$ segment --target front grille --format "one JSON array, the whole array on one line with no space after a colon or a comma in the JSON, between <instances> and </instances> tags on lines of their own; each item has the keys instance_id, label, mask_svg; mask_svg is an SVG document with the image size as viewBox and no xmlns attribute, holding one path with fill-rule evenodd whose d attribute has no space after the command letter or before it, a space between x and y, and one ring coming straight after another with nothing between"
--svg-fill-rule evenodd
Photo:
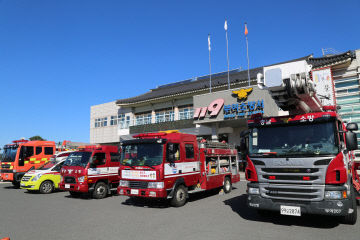
<instances>
[{"instance_id":1,"label":"front grille","mask_svg":"<svg viewBox=\"0 0 360 240\"><path fill-rule=\"evenodd\" d=\"M273 184L275 185L262 186L260 191L264 197L275 199L299 200L302 201L317 201L322 200L324 193L324 188L320 186L310 186L312 187L304 186L300 186L292 185L294 186L284 185L277 185Z\"/></svg>"},{"instance_id":2,"label":"front grille","mask_svg":"<svg viewBox=\"0 0 360 240\"><path fill-rule=\"evenodd\" d=\"M1 169L0 168L0 173L13 173L13 170Z\"/></svg>"},{"instance_id":3,"label":"front grille","mask_svg":"<svg viewBox=\"0 0 360 240\"><path fill-rule=\"evenodd\" d=\"M23 176L21 180L22 181L26 182L30 180L32 177L33 176Z\"/></svg>"},{"instance_id":4,"label":"front grille","mask_svg":"<svg viewBox=\"0 0 360 240\"><path fill-rule=\"evenodd\" d=\"M129 181L129 186L130 188L139 189L146 189L148 186L148 182L140 181Z\"/></svg>"},{"instance_id":5,"label":"front grille","mask_svg":"<svg viewBox=\"0 0 360 240\"><path fill-rule=\"evenodd\" d=\"M8 169L12 166L9 164L3 164L0 166L4 169Z\"/></svg>"},{"instance_id":6,"label":"front grille","mask_svg":"<svg viewBox=\"0 0 360 240\"><path fill-rule=\"evenodd\" d=\"M315 173L319 171L319 169L317 168L264 168L261 170L267 173L301 173L307 174L310 173Z\"/></svg>"},{"instance_id":7,"label":"front grille","mask_svg":"<svg viewBox=\"0 0 360 240\"><path fill-rule=\"evenodd\" d=\"M71 183L75 184L76 182L75 178L73 177L65 177L64 180L65 183Z\"/></svg>"},{"instance_id":8,"label":"front grille","mask_svg":"<svg viewBox=\"0 0 360 240\"><path fill-rule=\"evenodd\" d=\"M318 179L318 177L316 176L309 176L309 180L304 180L303 177L304 176L294 176L290 175L286 176L279 175L281 176L273 175L275 176L270 175L272 176L267 175L263 175L263 177L267 179L272 180L270 177L275 177L274 181L275 180L283 180L298 181L312 181ZM302 182L304 183L300 183L302 184L306 184L306 182Z\"/></svg>"},{"instance_id":9,"label":"front grille","mask_svg":"<svg viewBox=\"0 0 360 240\"><path fill-rule=\"evenodd\" d=\"M258 177L258 180L260 184L260 193L262 197L280 201L301 201L303 202L320 201L324 199L325 180L327 165L321 165L327 163L330 158L328 157L305 157L303 158L260 158L251 159L259 162L263 162L265 164L256 164L255 166Z\"/></svg>"}]
</instances>

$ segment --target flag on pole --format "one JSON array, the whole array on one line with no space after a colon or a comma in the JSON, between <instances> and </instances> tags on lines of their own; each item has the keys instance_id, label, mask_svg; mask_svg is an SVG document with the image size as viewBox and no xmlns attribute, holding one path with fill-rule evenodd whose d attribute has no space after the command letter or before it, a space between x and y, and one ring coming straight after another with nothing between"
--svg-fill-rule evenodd
<instances>
[{"instance_id":1,"label":"flag on pole","mask_svg":"<svg viewBox=\"0 0 360 240\"><path fill-rule=\"evenodd\" d=\"M208 47L209 51L211 51L211 47L210 34L208 34Z\"/></svg>"},{"instance_id":2,"label":"flag on pole","mask_svg":"<svg viewBox=\"0 0 360 240\"><path fill-rule=\"evenodd\" d=\"M245 30L244 33L246 37L248 34L247 23L245 23Z\"/></svg>"},{"instance_id":3,"label":"flag on pole","mask_svg":"<svg viewBox=\"0 0 360 240\"><path fill-rule=\"evenodd\" d=\"M225 18L224 28L226 32L228 28L227 24L227 20Z\"/></svg>"}]
</instances>

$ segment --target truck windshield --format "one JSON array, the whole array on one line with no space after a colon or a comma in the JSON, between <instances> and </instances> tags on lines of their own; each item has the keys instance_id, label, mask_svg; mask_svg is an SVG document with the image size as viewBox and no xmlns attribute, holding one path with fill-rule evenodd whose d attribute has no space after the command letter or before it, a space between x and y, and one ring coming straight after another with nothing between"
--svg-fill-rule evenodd
<instances>
[{"instance_id":1,"label":"truck windshield","mask_svg":"<svg viewBox=\"0 0 360 240\"><path fill-rule=\"evenodd\" d=\"M72 152L74 153L70 153L70 154L67 158L63 165L64 166L81 166L85 168L87 165L89 161L92 154L92 152Z\"/></svg>"},{"instance_id":2,"label":"truck windshield","mask_svg":"<svg viewBox=\"0 0 360 240\"><path fill-rule=\"evenodd\" d=\"M19 146L15 146L7 147L5 145L3 155L2 162L14 162L15 160L18 147Z\"/></svg>"},{"instance_id":3,"label":"truck windshield","mask_svg":"<svg viewBox=\"0 0 360 240\"><path fill-rule=\"evenodd\" d=\"M143 143L139 144L135 144L123 145L122 148L121 160L121 164L125 166L154 166L162 164L163 160L163 144L155 143L148 143L144 144Z\"/></svg>"},{"instance_id":4,"label":"truck windshield","mask_svg":"<svg viewBox=\"0 0 360 240\"><path fill-rule=\"evenodd\" d=\"M264 156L271 157L286 156L331 155L339 153L335 128L335 123L331 122L326 122L324 123L317 123L297 125L288 125L261 127L252 129L249 139L249 156Z\"/></svg>"}]
</instances>

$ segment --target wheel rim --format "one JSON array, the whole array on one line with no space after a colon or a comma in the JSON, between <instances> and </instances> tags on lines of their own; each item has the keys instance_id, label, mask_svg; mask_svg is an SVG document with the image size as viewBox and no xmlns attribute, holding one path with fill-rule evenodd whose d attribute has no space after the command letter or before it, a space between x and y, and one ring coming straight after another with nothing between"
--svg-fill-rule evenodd
<instances>
[{"instance_id":1,"label":"wheel rim","mask_svg":"<svg viewBox=\"0 0 360 240\"><path fill-rule=\"evenodd\" d=\"M97 194L102 196L103 194L104 196L105 190L106 190L104 186L99 186L97 189Z\"/></svg>"},{"instance_id":2,"label":"wheel rim","mask_svg":"<svg viewBox=\"0 0 360 240\"><path fill-rule=\"evenodd\" d=\"M225 183L225 187L226 191L229 191L231 187L230 181L228 180L226 180Z\"/></svg>"},{"instance_id":3,"label":"wheel rim","mask_svg":"<svg viewBox=\"0 0 360 240\"><path fill-rule=\"evenodd\" d=\"M51 183L47 182L45 182L44 184L43 182L42 190L47 193L50 192L51 192L52 188L52 187Z\"/></svg>"},{"instance_id":4,"label":"wheel rim","mask_svg":"<svg viewBox=\"0 0 360 240\"><path fill-rule=\"evenodd\" d=\"M178 190L177 193L177 197L178 201L183 201L185 197L185 192L181 189L182 190Z\"/></svg>"}]
</instances>

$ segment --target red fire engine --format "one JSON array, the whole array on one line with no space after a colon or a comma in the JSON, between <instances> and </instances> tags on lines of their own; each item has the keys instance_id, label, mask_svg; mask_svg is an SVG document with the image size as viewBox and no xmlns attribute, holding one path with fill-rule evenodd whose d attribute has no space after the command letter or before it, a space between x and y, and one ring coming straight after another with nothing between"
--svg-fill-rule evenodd
<instances>
[{"instance_id":1,"label":"red fire engine","mask_svg":"<svg viewBox=\"0 0 360 240\"><path fill-rule=\"evenodd\" d=\"M360 190L359 179L355 169L358 169L358 164L354 163L353 153L358 147L356 133L358 127L356 123L345 124L340 117L335 106L323 106L317 97L314 85L307 71L297 74L292 74L287 77L281 77L286 69L271 69L275 75L264 71L266 76L264 80L258 75L258 84L260 88L264 88L268 90L278 105L284 110L289 111L290 115L278 117L266 117L258 116L248 121L249 130L243 132L242 136L247 136L247 144L243 140L240 148L245 149L248 144L246 176L247 180L248 206L260 211L267 210L275 211L285 215L301 216L303 214L316 214L341 217L345 223L356 224L357 214L356 193ZM318 81L318 87L322 83ZM331 82L327 83L331 86Z\"/></svg>"},{"instance_id":2,"label":"red fire engine","mask_svg":"<svg viewBox=\"0 0 360 240\"><path fill-rule=\"evenodd\" d=\"M141 134L134 136L135 139L122 142L121 166L119 171L120 177L120 183L118 189L119 195L126 195L132 197L157 198L165 198L169 199L172 206L179 207L185 204L189 193L197 192L222 187L225 193L231 192L232 184L241 180L238 170L238 161L237 150L229 148L229 144L214 142L208 142L198 143L195 135L179 133L175 131L171 132L149 133Z\"/></svg>"},{"instance_id":3,"label":"red fire engine","mask_svg":"<svg viewBox=\"0 0 360 240\"><path fill-rule=\"evenodd\" d=\"M99 199L106 197L114 189L118 186L119 182L118 174L120 162L120 155L116 146L85 146L79 147L78 151L70 153L61 170L61 180L59 185L60 189L65 190L70 192L71 196L77 196L83 193L91 193L94 198Z\"/></svg>"}]
</instances>

